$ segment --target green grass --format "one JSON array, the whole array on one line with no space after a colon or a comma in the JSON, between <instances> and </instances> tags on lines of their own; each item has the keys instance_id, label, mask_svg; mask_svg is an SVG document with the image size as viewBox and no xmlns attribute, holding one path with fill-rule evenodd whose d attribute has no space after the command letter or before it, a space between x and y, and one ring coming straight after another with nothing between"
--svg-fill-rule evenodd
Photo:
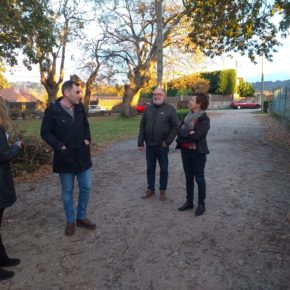
<instances>
[{"instance_id":1,"label":"green grass","mask_svg":"<svg viewBox=\"0 0 290 290\"><path fill-rule=\"evenodd\" d=\"M93 116L88 118L90 124L92 143L95 143L99 145L106 145L116 141L128 139L128 138L137 136L139 128L140 116L138 116L131 118L123 118L119 116L105 116L97 117ZM39 133L40 131L41 120L37 119L33 119L31 120L15 120L11 122L12 128L18 131L22 131L25 136L31 136L40 137Z\"/></svg>"},{"instance_id":2,"label":"green grass","mask_svg":"<svg viewBox=\"0 0 290 290\"><path fill-rule=\"evenodd\" d=\"M91 132L92 142L101 145L109 144L115 141L124 140L135 136L137 137L140 121L140 115L132 118L123 118L119 116L115 116L113 117L89 117L89 120Z\"/></svg>"}]
</instances>

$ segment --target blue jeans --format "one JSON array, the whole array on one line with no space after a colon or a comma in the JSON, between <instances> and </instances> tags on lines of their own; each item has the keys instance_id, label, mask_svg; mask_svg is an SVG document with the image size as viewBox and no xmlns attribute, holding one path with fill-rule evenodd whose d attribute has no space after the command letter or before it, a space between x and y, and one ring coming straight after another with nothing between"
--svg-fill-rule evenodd
<instances>
[{"instance_id":1,"label":"blue jeans","mask_svg":"<svg viewBox=\"0 0 290 290\"><path fill-rule=\"evenodd\" d=\"M195 150L181 149L181 153L183 166L186 180L186 184L187 200L193 203L194 193L194 177L196 181L198 186L198 204L205 205L206 191L206 183L205 179L204 172L206 161L206 155L199 153Z\"/></svg>"},{"instance_id":2,"label":"blue jeans","mask_svg":"<svg viewBox=\"0 0 290 290\"><path fill-rule=\"evenodd\" d=\"M147 172L147 174L148 190L155 191L155 179L156 163L157 159L160 167L160 184L159 189L162 190L166 190L167 188L168 176L168 159L169 147L155 146L157 147L148 147L147 145L146 150Z\"/></svg>"},{"instance_id":3,"label":"blue jeans","mask_svg":"<svg viewBox=\"0 0 290 290\"><path fill-rule=\"evenodd\" d=\"M77 219L86 219L86 213L91 187L92 179L91 172L91 168L79 173L59 173L62 189L62 199L67 223L75 223L75 217L74 200L73 196L74 188L74 181L76 175L78 183L79 191L78 200L77 215Z\"/></svg>"}]
</instances>

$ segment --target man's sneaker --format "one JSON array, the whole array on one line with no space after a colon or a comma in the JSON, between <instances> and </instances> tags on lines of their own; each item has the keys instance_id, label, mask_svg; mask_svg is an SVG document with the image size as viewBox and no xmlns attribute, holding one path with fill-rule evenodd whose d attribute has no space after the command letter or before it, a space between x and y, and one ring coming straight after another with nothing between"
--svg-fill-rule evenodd
<instances>
[{"instance_id":1,"label":"man's sneaker","mask_svg":"<svg viewBox=\"0 0 290 290\"><path fill-rule=\"evenodd\" d=\"M198 205L197 210L196 208L195 215L197 216L201 216L205 211L206 210L204 205Z\"/></svg>"},{"instance_id":2,"label":"man's sneaker","mask_svg":"<svg viewBox=\"0 0 290 290\"><path fill-rule=\"evenodd\" d=\"M82 227L89 230L95 230L96 228L96 224L92 223L91 221L86 218L84 219L78 219L77 218L76 223L78 227Z\"/></svg>"},{"instance_id":3,"label":"man's sneaker","mask_svg":"<svg viewBox=\"0 0 290 290\"><path fill-rule=\"evenodd\" d=\"M150 190L147 190L144 195L141 196L142 199L150 198L151 196L155 195L155 192Z\"/></svg>"}]
</instances>

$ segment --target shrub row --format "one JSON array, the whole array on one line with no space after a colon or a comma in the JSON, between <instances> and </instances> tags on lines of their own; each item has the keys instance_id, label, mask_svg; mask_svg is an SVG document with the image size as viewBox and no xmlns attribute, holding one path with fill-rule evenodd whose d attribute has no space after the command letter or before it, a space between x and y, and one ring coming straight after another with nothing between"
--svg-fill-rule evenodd
<instances>
[{"instance_id":1,"label":"shrub row","mask_svg":"<svg viewBox=\"0 0 290 290\"><path fill-rule=\"evenodd\" d=\"M209 92L210 94L233 95L236 91L236 87L237 77L235 69L226 69L228 70L223 70L208 72L197 73L175 79L167 83L167 96L187 96L194 92ZM142 91L144 91L141 95L142 98L150 98L155 87L151 87L150 89L147 88Z\"/></svg>"}]
</instances>

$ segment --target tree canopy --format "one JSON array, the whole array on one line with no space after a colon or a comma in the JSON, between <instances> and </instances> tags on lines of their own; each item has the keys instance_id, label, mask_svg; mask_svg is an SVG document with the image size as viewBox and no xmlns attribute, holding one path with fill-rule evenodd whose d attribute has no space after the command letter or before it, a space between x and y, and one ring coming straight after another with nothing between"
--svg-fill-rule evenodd
<instances>
[{"instance_id":1,"label":"tree canopy","mask_svg":"<svg viewBox=\"0 0 290 290\"><path fill-rule=\"evenodd\" d=\"M275 11L272 5L263 0L252 0L254 1L242 0L189 0L184 2L188 12L189 21L191 21L192 29L189 34L191 41L197 45L206 55L211 57L225 53L236 52L240 52L243 54L247 54L252 61L255 61L255 56L264 54L267 59L272 59L272 54L280 43L277 39L277 34L279 30L272 20ZM289 18L284 18L279 26L285 30L289 22ZM289 8L284 1L276 1L281 2L280 6L283 11L282 6Z\"/></svg>"},{"instance_id":2,"label":"tree canopy","mask_svg":"<svg viewBox=\"0 0 290 290\"><path fill-rule=\"evenodd\" d=\"M9 88L10 86L10 85L8 81L4 76L5 68L1 62L0 63L0 89Z\"/></svg>"},{"instance_id":3,"label":"tree canopy","mask_svg":"<svg viewBox=\"0 0 290 290\"><path fill-rule=\"evenodd\" d=\"M35 35L38 38L40 47L49 51L54 43L53 28L51 20L53 16L48 7L48 0L16 0L12 1L6 0L0 0L0 20L1 18L0 27L0 59L12 66L18 63L17 57L20 50L24 53L24 64L30 69L30 64L38 62L35 49L36 44L35 41Z\"/></svg>"}]
</instances>

